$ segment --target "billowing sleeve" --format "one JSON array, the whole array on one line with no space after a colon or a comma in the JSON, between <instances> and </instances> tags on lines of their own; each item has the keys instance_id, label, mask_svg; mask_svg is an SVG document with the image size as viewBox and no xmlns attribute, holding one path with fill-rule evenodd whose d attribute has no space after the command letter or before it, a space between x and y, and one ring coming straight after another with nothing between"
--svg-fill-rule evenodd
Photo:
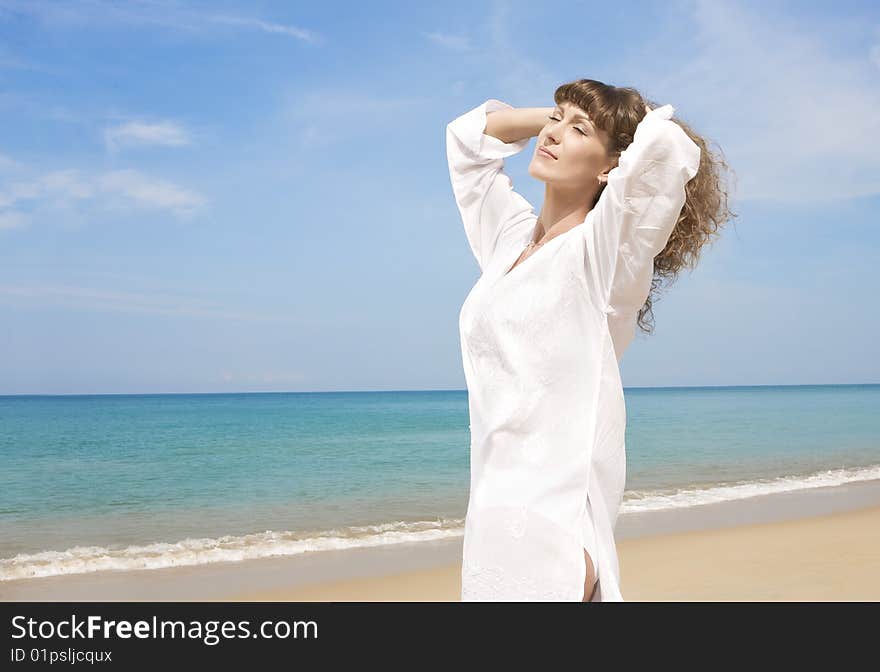
<instances>
[{"instance_id":1,"label":"billowing sleeve","mask_svg":"<svg viewBox=\"0 0 880 672\"><path fill-rule=\"evenodd\" d=\"M590 212L584 227L586 242L586 271L596 300L620 331L614 339L619 358L632 336L633 317L644 304L650 291L654 268L652 259L664 249L686 200L685 185L698 172L701 151L682 128L671 119L674 109L672 105L665 105L649 111L638 125L631 144L621 153L617 166L609 172L607 183L596 205Z\"/></svg>"},{"instance_id":2,"label":"billowing sleeve","mask_svg":"<svg viewBox=\"0 0 880 672\"><path fill-rule=\"evenodd\" d=\"M521 151L528 145L530 138L507 144L493 136L485 134L488 113L500 109L511 109L511 105L497 99L490 99L447 124L446 141L448 166L453 192L463 223L466 236L481 271L485 270L501 236L524 216L534 212L530 203L513 189L511 180L504 172L504 158Z\"/></svg>"}]
</instances>

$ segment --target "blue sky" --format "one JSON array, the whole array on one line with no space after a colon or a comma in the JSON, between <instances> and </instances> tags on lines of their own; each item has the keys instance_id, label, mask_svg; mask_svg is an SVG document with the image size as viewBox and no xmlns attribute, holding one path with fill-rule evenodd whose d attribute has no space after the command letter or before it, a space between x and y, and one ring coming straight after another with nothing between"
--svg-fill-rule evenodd
<instances>
[{"instance_id":1,"label":"blue sky","mask_svg":"<svg viewBox=\"0 0 880 672\"><path fill-rule=\"evenodd\" d=\"M655 334L637 336L621 363L624 386L846 383L880 382L878 295L880 176L880 11L871 3L737 2L553 3L515 2L369 3L370 12L349 3L0 1L0 394L438 389L465 389L457 327L459 307L478 276L451 193L444 149L446 123L490 97L518 106L548 106L558 84L582 77L635 87L709 137L737 172L731 204L738 217L704 257L655 303ZM506 163L516 189L540 209L544 186L526 173L532 146Z\"/></svg>"}]
</instances>

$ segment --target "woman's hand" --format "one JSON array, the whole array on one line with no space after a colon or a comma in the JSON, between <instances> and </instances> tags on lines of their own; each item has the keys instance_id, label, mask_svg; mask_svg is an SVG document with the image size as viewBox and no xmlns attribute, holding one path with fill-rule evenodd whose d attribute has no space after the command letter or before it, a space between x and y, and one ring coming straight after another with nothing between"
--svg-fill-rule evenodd
<instances>
[{"instance_id":1,"label":"woman's hand","mask_svg":"<svg viewBox=\"0 0 880 672\"><path fill-rule=\"evenodd\" d=\"M549 121L549 117L553 115L555 107L521 108L512 108L506 109L497 109L487 114L487 119L484 133L494 137L506 143L512 143L520 140L537 136Z\"/></svg>"},{"instance_id":2,"label":"woman's hand","mask_svg":"<svg viewBox=\"0 0 880 672\"><path fill-rule=\"evenodd\" d=\"M645 108L646 113L652 112L651 111L651 109L646 103Z\"/></svg>"}]
</instances>

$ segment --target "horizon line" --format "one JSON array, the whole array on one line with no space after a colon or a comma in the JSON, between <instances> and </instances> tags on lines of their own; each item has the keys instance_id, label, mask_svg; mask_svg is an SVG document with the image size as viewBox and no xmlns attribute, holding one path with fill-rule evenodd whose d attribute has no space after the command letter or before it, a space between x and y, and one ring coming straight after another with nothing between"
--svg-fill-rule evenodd
<instances>
[{"instance_id":1,"label":"horizon line","mask_svg":"<svg viewBox=\"0 0 880 672\"><path fill-rule=\"evenodd\" d=\"M7 397L65 397L88 396L174 396L219 395L268 394L361 394L416 392L467 392L467 388L439 388L437 389L342 390L258 391L185 392L87 392L65 393L8 393L0 394L0 398ZM853 386L871 386L880 385L878 382L863 382L859 383L811 383L789 384L747 384L725 385L693 385L623 386L623 390L649 389L653 390L668 389L721 389L767 387L830 387Z\"/></svg>"}]
</instances>

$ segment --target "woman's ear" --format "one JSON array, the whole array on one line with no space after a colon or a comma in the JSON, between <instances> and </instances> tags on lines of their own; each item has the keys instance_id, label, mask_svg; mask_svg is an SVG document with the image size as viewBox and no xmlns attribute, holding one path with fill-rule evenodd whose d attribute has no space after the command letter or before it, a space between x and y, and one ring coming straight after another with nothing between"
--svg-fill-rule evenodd
<instances>
[{"instance_id":1,"label":"woman's ear","mask_svg":"<svg viewBox=\"0 0 880 672\"><path fill-rule=\"evenodd\" d=\"M608 173L616 167L618 160L616 156L613 160L609 159L609 162L602 171L598 174L597 179L603 183L607 183L608 177Z\"/></svg>"}]
</instances>

